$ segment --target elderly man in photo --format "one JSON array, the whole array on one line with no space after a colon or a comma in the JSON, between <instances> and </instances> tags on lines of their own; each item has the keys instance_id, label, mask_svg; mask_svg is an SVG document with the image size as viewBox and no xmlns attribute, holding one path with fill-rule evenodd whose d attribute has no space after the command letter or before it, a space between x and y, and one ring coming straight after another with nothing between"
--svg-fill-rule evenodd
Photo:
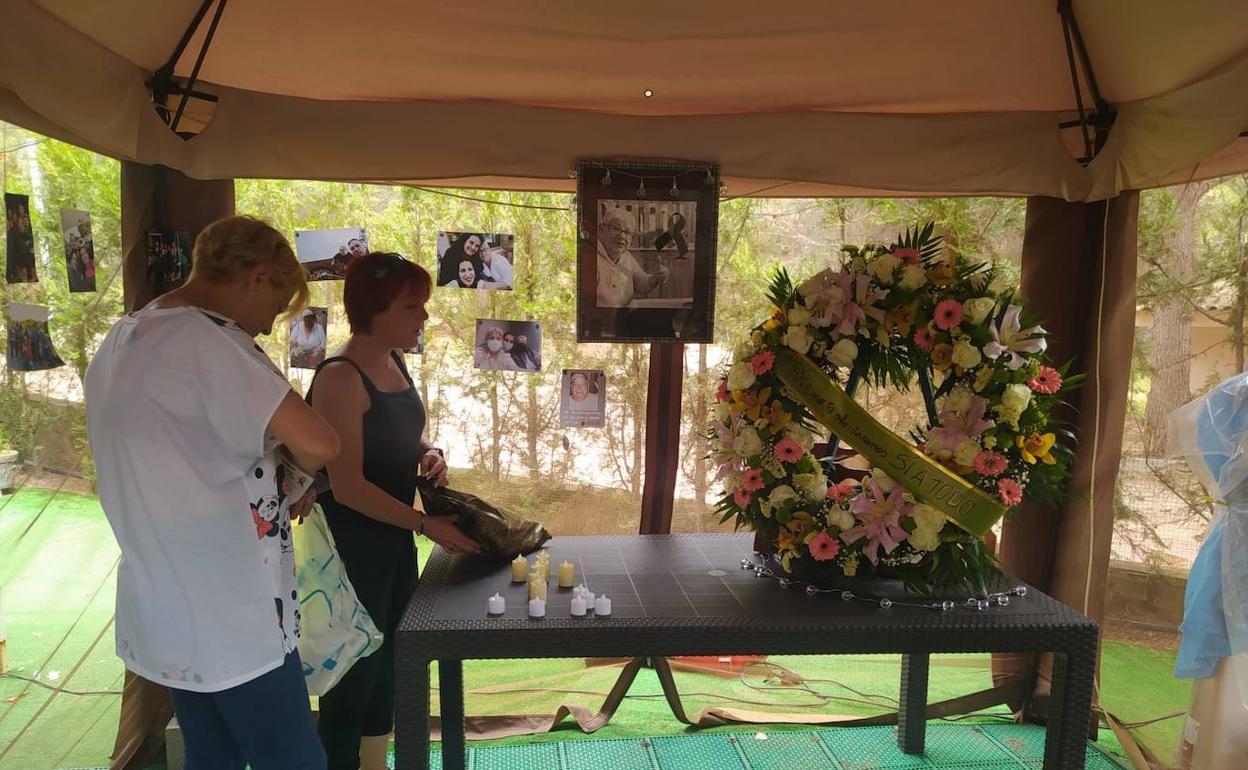
<instances>
[{"instance_id":1,"label":"elderly man in photo","mask_svg":"<svg viewBox=\"0 0 1248 770\"><path fill-rule=\"evenodd\" d=\"M670 271L665 265L660 264L653 273L645 271L629 251L633 236L636 231L636 222L632 214L622 209L614 208L604 214L599 224L597 251L597 307L627 307L639 295L647 295L669 279Z\"/></svg>"}]
</instances>

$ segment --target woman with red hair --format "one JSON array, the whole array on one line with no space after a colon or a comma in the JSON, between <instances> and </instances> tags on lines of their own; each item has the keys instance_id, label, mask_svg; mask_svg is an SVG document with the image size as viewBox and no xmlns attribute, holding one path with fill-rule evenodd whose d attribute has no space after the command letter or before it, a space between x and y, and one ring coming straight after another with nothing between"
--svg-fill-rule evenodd
<instances>
[{"instance_id":1,"label":"woman with red hair","mask_svg":"<svg viewBox=\"0 0 1248 770\"><path fill-rule=\"evenodd\" d=\"M346 273L343 299L352 335L346 344L318 367L307 399L338 432L342 451L327 467L332 491L319 497L343 565L358 597L385 638L380 651L358 661L329 692L320 698L318 730L328 757L328 769L381 770L386 767L387 740L393 724L394 636L402 613L417 583L417 562L412 532L423 533L451 553L476 551L480 546L461 532L451 520L425 516L413 507L420 472L445 486L448 472L442 453L423 439L426 411L402 359L402 351L417 345L433 283L427 271L397 254L376 252L353 259Z\"/></svg>"}]
</instances>

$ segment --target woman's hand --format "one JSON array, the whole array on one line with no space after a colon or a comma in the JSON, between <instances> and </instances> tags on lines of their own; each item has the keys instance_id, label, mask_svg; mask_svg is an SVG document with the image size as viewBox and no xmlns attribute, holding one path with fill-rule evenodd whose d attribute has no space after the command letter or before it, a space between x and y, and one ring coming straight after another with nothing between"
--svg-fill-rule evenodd
<instances>
[{"instance_id":1,"label":"woman's hand","mask_svg":"<svg viewBox=\"0 0 1248 770\"><path fill-rule=\"evenodd\" d=\"M441 546L450 553L478 553L482 547L474 540L463 533L458 527L453 516L432 516L426 515L423 519L423 534Z\"/></svg>"},{"instance_id":2,"label":"woman's hand","mask_svg":"<svg viewBox=\"0 0 1248 770\"><path fill-rule=\"evenodd\" d=\"M438 449L428 449L420 459L419 464L421 472L434 483L435 487L445 487L448 482L447 466L444 458Z\"/></svg>"},{"instance_id":3,"label":"woman's hand","mask_svg":"<svg viewBox=\"0 0 1248 770\"><path fill-rule=\"evenodd\" d=\"M300 500L289 507L291 521L301 523L305 517L309 514L316 501L317 495L315 488L308 490Z\"/></svg>"}]
</instances>

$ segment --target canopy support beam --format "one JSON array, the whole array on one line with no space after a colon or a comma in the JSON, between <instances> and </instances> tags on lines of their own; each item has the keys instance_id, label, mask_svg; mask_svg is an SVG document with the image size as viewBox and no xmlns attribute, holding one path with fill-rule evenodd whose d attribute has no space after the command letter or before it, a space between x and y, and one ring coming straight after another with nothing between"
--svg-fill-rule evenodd
<instances>
[{"instance_id":1,"label":"canopy support beam","mask_svg":"<svg viewBox=\"0 0 1248 770\"><path fill-rule=\"evenodd\" d=\"M194 89L207 53L212 43L227 0L204 0L166 63L153 73L147 84L158 113L173 132L184 139L189 139L193 135L188 132L178 133L178 127L189 99L193 98L216 103L217 97ZM174 74L175 69L214 1L218 4L197 56L190 77L184 86ZM178 105L171 118L167 99L172 95L180 96Z\"/></svg>"},{"instance_id":2,"label":"canopy support beam","mask_svg":"<svg viewBox=\"0 0 1248 770\"><path fill-rule=\"evenodd\" d=\"M1078 160L1085 165L1092 160L1104 145L1116 115L1115 110L1101 94L1086 45L1073 10L1072 0L1058 0L1057 12L1061 15L1065 46L1079 119L1058 124L1060 128L1080 127L1086 154ZM1092 108L1090 112L1085 105L1080 69L1092 99ZM1095 128L1095 133L1089 133L1089 126Z\"/></svg>"}]
</instances>

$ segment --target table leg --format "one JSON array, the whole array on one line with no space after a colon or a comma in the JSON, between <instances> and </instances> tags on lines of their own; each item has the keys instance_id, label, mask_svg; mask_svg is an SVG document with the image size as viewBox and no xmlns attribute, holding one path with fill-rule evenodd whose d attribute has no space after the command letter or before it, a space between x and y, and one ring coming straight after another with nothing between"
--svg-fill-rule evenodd
<instances>
[{"instance_id":1,"label":"table leg","mask_svg":"<svg viewBox=\"0 0 1248 770\"><path fill-rule=\"evenodd\" d=\"M439 660L439 682L442 743L442 765L445 770L465 770L466 762L463 677L463 666L460 660L444 660Z\"/></svg>"},{"instance_id":2,"label":"table leg","mask_svg":"<svg viewBox=\"0 0 1248 770\"><path fill-rule=\"evenodd\" d=\"M1094 639L1089 648L1054 654L1048 725L1046 732L1044 770L1082 770L1085 766L1093 687L1095 672L1096 648Z\"/></svg>"},{"instance_id":3,"label":"table leg","mask_svg":"<svg viewBox=\"0 0 1248 770\"><path fill-rule=\"evenodd\" d=\"M399 654L396 658L396 691L395 706L396 770L428 770L430 762L430 714L431 692L429 666L430 660Z\"/></svg>"},{"instance_id":4,"label":"table leg","mask_svg":"<svg viewBox=\"0 0 1248 770\"><path fill-rule=\"evenodd\" d=\"M900 703L898 713L898 729L897 738L899 747L907 754L923 754L925 746L926 712L929 677L930 656L925 653L920 654L907 654L902 656Z\"/></svg>"}]
</instances>

